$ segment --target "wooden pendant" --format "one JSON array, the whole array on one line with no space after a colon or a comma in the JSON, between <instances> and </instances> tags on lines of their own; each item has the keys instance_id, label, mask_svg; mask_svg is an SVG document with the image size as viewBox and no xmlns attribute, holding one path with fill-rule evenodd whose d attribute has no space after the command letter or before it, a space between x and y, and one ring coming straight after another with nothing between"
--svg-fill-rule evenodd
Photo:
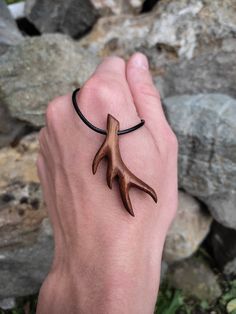
<instances>
[{"instance_id":1,"label":"wooden pendant","mask_svg":"<svg viewBox=\"0 0 236 314\"><path fill-rule=\"evenodd\" d=\"M155 202L157 202L157 196L154 190L149 186L141 180L134 175L126 166L123 161L120 153L119 144L118 134L117 133L119 129L119 121L115 119L112 115L108 114L107 119L107 133L106 138L99 150L95 156L92 167L93 174L95 174L97 170L98 165L103 158L106 157L108 158L107 176L107 183L109 188L112 189L112 182L115 177L118 177L119 183L119 187L121 196L124 206L129 213L134 217L134 213L129 195L129 190L131 187L135 187L147 193L152 197Z\"/></svg>"}]
</instances>

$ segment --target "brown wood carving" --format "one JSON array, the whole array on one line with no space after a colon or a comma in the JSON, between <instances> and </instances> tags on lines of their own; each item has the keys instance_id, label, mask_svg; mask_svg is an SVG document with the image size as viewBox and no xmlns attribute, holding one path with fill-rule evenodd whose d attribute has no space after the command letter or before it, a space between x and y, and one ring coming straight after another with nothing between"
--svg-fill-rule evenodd
<instances>
[{"instance_id":1,"label":"brown wood carving","mask_svg":"<svg viewBox=\"0 0 236 314\"><path fill-rule=\"evenodd\" d=\"M107 176L107 183L109 188L112 189L112 182L115 177L118 177L119 183L119 187L122 200L125 207L128 212L134 217L134 213L129 195L129 190L131 187L135 187L147 193L152 197L155 202L157 202L157 196L154 190L149 186L141 180L134 175L126 166L123 161L120 153L119 144L118 134L117 133L119 129L119 121L115 119L112 115L108 114L107 119L107 133L106 138L99 150L95 156L92 167L93 174L95 174L97 170L98 165L103 158L106 157L108 158Z\"/></svg>"}]
</instances>

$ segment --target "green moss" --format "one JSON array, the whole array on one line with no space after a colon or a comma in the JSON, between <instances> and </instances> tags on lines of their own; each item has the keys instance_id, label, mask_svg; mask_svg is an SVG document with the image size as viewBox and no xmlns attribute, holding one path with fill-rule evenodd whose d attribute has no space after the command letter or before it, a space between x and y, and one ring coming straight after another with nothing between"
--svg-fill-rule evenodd
<instances>
[{"instance_id":1,"label":"green moss","mask_svg":"<svg viewBox=\"0 0 236 314\"><path fill-rule=\"evenodd\" d=\"M159 293L157 302L156 307L155 314L175 314L177 310L181 308L184 303L184 299L182 294L180 291L176 290L170 288L167 282L165 282L161 287Z\"/></svg>"}]
</instances>

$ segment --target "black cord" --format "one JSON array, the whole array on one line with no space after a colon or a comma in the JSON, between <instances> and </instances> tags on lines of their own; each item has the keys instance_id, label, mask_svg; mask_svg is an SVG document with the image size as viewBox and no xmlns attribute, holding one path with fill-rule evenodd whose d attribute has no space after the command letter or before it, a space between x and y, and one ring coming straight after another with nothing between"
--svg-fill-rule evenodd
<instances>
[{"instance_id":1,"label":"black cord","mask_svg":"<svg viewBox=\"0 0 236 314\"><path fill-rule=\"evenodd\" d=\"M76 112L84 123L90 128L96 132L101 134L106 135L108 131L98 128L88 121L85 116L81 112L77 103L76 96L80 88L78 88L73 92L72 97L72 101L74 108ZM144 125L145 121L146 120L141 119L141 122L138 124L134 126L124 130L120 130L116 133L119 135L121 135L129 133L136 130Z\"/></svg>"}]
</instances>

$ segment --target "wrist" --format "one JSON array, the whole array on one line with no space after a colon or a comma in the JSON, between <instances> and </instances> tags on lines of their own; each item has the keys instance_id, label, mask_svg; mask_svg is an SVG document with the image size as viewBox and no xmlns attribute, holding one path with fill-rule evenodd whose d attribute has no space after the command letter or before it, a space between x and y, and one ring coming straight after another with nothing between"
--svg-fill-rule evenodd
<instances>
[{"instance_id":1,"label":"wrist","mask_svg":"<svg viewBox=\"0 0 236 314\"><path fill-rule=\"evenodd\" d=\"M64 313L68 312L72 314L75 313L109 313L114 314L119 313L130 314L135 313L146 314L153 313L158 289L158 282L159 264L152 265L152 261L141 258L138 260L134 253L124 256L124 250L121 254L109 255L109 258L102 256L101 260L106 261L100 263L100 258L88 258L86 264L78 257L70 257L70 261L69 266L62 262L52 269L44 283L41 289L39 301L40 305L48 303L47 310L50 305L50 314L59 313L64 307ZM37 314L42 314L47 313L42 311ZM52 305L52 298L54 301Z\"/></svg>"}]
</instances>

